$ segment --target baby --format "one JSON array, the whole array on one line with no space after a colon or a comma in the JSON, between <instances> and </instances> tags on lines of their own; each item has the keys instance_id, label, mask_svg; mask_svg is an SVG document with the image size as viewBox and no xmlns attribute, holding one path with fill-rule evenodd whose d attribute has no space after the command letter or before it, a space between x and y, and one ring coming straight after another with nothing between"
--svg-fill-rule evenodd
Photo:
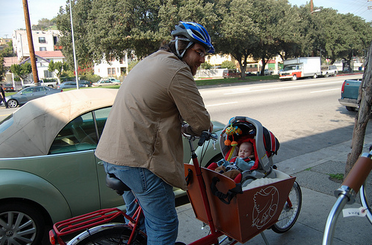
<instances>
[{"instance_id":1,"label":"baby","mask_svg":"<svg viewBox=\"0 0 372 245\"><path fill-rule=\"evenodd\" d=\"M244 142L240 144L238 152L238 156L237 156L233 158L229 161L222 159L221 160L217 162L217 166L214 170L229 177L233 179L237 182L235 179L240 173L246 170L249 170L255 165L254 156L253 144L249 142ZM213 168L212 165L211 168Z\"/></svg>"}]
</instances>

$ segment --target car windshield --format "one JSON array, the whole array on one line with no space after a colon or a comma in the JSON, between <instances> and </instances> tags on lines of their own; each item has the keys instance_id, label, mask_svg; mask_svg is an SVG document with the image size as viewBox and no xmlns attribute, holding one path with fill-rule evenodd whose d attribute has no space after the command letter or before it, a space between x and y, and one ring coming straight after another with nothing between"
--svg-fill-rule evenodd
<instances>
[{"instance_id":1,"label":"car windshield","mask_svg":"<svg viewBox=\"0 0 372 245\"><path fill-rule=\"evenodd\" d=\"M285 66L283 70L285 71L296 70L296 66L286 66L286 68Z\"/></svg>"},{"instance_id":2,"label":"car windshield","mask_svg":"<svg viewBox=\"0 0 372 245\"><path fill-rule=\"evenodd\" d=\"M3 132L12 125L14 121L13 118L13 114L10 114L9 116L4 119L4 120L0 122L0 135Z\"/></svg>"}]
</instances>

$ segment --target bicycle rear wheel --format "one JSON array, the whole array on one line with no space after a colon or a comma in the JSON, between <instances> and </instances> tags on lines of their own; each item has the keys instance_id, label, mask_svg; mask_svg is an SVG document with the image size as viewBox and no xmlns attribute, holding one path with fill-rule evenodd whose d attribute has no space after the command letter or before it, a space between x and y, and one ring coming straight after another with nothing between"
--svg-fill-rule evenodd
<instances>
[{"instance_id":1,"label":"bicycle rear wheel","mask_svg":"<svg viewBox=\"0 0 372 245\"><path fill-rule=\"evenodd\" d=\"M277 223L276 223L271 227L274 232L278 233L282 233L286 232L292 228L292 227L295 223L296 222L300 212L302 204L302 194L301 189L298 183L294 181L293 187L292 187L287 200L279 217Z\"/></svg>"},{"instance_id":2,"label":"bicycle rear wheel","mask_svg":"<svg viewBox=\"0 0 372 245\"><path fill-rule=\"evenodd\" d=\"M75 243L72 244L76 245L127 245L128 243L129 238L131 234L131 230L125 227L117 227L113 228L102 230L85 238ZM132 239L131 245L145 245L146 243L146 238L140 235L136 235L138 236L133 240Z\"/></svg>"},{"instance_id":3,"label":"bicycle rear wheel","mask_svg":"<svg viewBox=\"0 0 372 245\"><path fill-rule=\"evenodd\" d=\"M359 191L360 195L360 199L362 206L366 208L367 210L367 214L366 216L370 223L372 224L372 171L367 178L365 182L361 187Z\"/></svg>"}]
</instances>

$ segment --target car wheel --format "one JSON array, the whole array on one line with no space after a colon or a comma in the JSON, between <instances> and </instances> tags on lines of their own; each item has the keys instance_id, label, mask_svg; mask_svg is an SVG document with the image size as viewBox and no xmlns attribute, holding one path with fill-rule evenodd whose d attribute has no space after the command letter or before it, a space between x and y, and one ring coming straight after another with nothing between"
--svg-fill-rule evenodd
<instances>
[{"instance_id":1,"label":"car wheel","mask_svg":"<svg viewBox=\"0 0 372 245\"><path fill-rule=\"evenodd\" d=\"M18 106L18 102L16 100L12 99L11 99L7 102L9 107L12 108L16 108Z\"/></svg>"},{"instance_id":2,"label":"car wheel","mask_svg":"<svg viewBox=\"0 0 372 245\"><path fill-rule=\"evenodd\" d=\"M293 82L295 80L297 80L297 76L295 75L294 74L292 78Z\"/></svg>"},{"instance_id":3,"label":"car wheel","mask_svg":"<svg viewBox=\"0 0 372 245\"><path fill-rule=\"evenodd\" d=\"M42 244L42 240L45 228L45 224L41 214L38 210L23 203L8 203L4 204L0 204L0 230L2 235L0 240L1 244L10 244L33 245L37 245Z\"/></svg>"},{"instance_id":4,"label":"car wheel","mask_svg":"<svg viewBox=\"0 0 372 245\"><path fill-rule=\"evenodd\" d=\"M356 108L352 107L346 106L347 111L356 111Z\"/></svg>"},{"instance_id":5,"label":"car wheel","mask_svg":"<svg viewBox=\"0 0 372 245\"><path fill-rule=\"evenodd\" d=\"M317 78L317 74L314 74L313 77L313 79L316 79Z\"/></svg>"},{"instance_id":6,"label":"car wheel","mask_svg":"<svg viewBox=\"0 0 372 245\"><path fill-rule=\"evenodd\" d=\"M325 77L329 77L329 74L327 73L326 72Z\"/></svg>"}]
</instances>

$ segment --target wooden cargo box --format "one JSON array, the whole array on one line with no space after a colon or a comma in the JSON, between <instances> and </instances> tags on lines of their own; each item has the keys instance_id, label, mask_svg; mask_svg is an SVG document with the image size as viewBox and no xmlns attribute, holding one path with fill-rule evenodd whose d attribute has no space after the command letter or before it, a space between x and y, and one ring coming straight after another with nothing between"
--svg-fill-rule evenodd
<instances>
[{"instance_id":1,"label":"wooden cargo box","mask_svg":"<svg viewBox=\"0 0 372 245\"><path fill-rule=\"evenodd\" d=\"M254 181L250 185L243 189L243 194L238 194L233 198L229 204L222 202L217 196L213 195L210 187L214 176L219 179L216 186L220 192L225 193L236 186L235 182L230 178L208 169L202 168L202 174L206 186L207 196L210 204L213 222L217 230L238 241L244 243L272 225L276 223L286 201L289 193L295 181L295 177L291 177L279 171L275 170L277 174L277 178L273 179L266 178ZM208 223L206 212L203 203L195 172L194 166L189 164L185 164L185 176L187 176L191 170L191 177L187 192L197 219L202 221ZM259 182L264 183L262 186Z\"/></svg>"}]
</instances>

